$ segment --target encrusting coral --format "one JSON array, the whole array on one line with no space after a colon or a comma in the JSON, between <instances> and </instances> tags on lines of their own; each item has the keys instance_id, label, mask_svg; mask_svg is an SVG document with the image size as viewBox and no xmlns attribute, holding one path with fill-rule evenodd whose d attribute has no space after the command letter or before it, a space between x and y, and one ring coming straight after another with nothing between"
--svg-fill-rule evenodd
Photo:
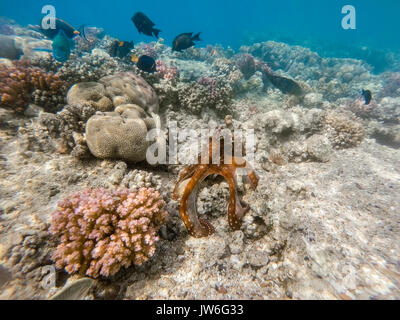
<instances>
[{"instance_id":1,"label":"encrusting coral","mask_svg":"<svg viewBox=\"0 0 400 320\"><path fill-rule=\"evenodd\" d=\"M60 237L61 242L52 256L58 268L64 268L69 273L77 273L95 278L100 275L106 277L114 275L122 267L126 268L133 264L141 265L154 255L156 249L155 244L159 239L157 235L160 226L167 221L167 213L163 208L165 203L160 194L152 188L140 188L137 192L132 192L127 189L123 189L112 192L102 189L87 190L74 194L58 204L58 210L52 215L50 232Z\"/></svg>"},{"instance_id":2,"label":"encrusting coral","mask_svg":"<svg viewBox=\"0 0 400 320\"><path fill-rule=\"evenodd\" d=\"M254 190L258 183L258 178L249 164L241 157L230 155L225 152L225 140L219 139L217 131L212 138L210 137L208 146L198 157L198 164L186 167L180 172L173 195L175 200L181 196L180 209L181 216L190 235L198 238L208 236L214 233L214 227L206 220L198 218L196 203L197 196L201 182L210 175L215 174L223 176L228 183L230 195L228 209L228 220L230 225L233 230L237 230L241 227L243 215L249 210L249 206L240 200L237 189L238 189L236 174L238 168L247 170L247 175L243 176L250 184ZM218 164L214 164L216 158L220 158Z\"/></svg>"},{"instance_id":3,"label":"encrusting coral","mask_svg":"<svg viewBox=\"0 0 400 320\"><path fill-rule=\"evenodd\" d=\"M46 73L37 67L33 67L27 62L15 61L12 66L0 65L0 106L13 109L17 112L23 112L28 106L32 102L44 108L48 111L55 112L63 105L65 94L68 88L68 84L57 76L51 73Z\"/></svg>"}]
</instances>

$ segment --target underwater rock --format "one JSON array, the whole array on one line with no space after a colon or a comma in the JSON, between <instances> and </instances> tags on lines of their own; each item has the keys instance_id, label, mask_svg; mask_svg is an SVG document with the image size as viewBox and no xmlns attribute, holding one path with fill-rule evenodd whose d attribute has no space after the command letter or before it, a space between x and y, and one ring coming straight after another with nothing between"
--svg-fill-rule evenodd
<instances>
[{"instance_id":1,"label":"underwater rock","mask_svg":"<svg viewBox=\"0 0 400 320\"><path fill-rule=\"evenodd\" d=\"M323 102L323 95L319 93L316 93L312 92L305 95L303 101L304 106L309 107L318 107L322 106Z\"/></svg>"},{"instance_id":2,"label":"underwater rock","mask_svg":"<svg viewBox=\"0 0 400 320\"><path fill-rule=\"evenodd\" d=\"M112 102L109 98L105 96L105 88L102 84L94 82L83 82L74 85L70 89L67 94L67 104L72 105L84 102L92 102L95 108L100 111L113 111L113 106Z\"/></svg>"},{"instance_id":3,"label":"underwater rock","mask_svg":"<svg viewBox=\"0 0 400 320\"><path fill-rule=\"evenodd\" d=\"M12 274L4 267L0 264L0 288L6 283L10 280L12 279Z\"/></svg>"},{"instance_id":4,"label":"underwater rock","mask_svg":"<svg viewBox=\"0 0 400 320\"><path fill-rule=\"evenodd\" d=\"M395 98L391 97L384 97L380 102L376 109L375 107L372 113L374 118L385 123L399 123L400 115L400 97Z\"/></svg>"},{"instance_id":5,"label":"underwater rock","mask_svg":"<svg viewBox=\"0 0 400 320\"><path fill-rule=\"evenodd\" d=\"M293 132L296 124L295 118L295 114L286 112L282 110L274 110L269 112L262 115L262 119L261 123L264 123L265 129L271 129L272 132L276 134L284 134L288 133Z\"/></svg>"},{"instance_id":6,"label":"underwater rock","mask_svg":"<svg viewBox=\"0 0 400 320\"><path fill-rule=\"evenodd\" d=\"M395 148L400 148L400 125L387 124L383 124L379 122L375 121L371 121L369 124L368 129L369 134L372 138L376 139L376 142L380 143L380 144Z\"/></svg>"},{"instance_id":7,"label":"underwater rock","mask_svg":"<svg viewBox=\"0 0 400 320\"><path fill-rule=\"evenodd\" d=\"M105 86L106 94L112 99L114 106L117 106L125 104L136 104L148 112L158 113L159 105L158 98L153 88L141 77L131 72L125 72L109 76L104 77L98 81Z\"/></svg>"},{"instance_id":8,"label":"underwater rock","mask_svg":"<svg viewBox=\"0 0 400 320\"><path fill-rule=\"evenodd\" d=\"M139 106L133 105L122 105L115 109L115 112L97 113L88 120L86 127L86 140L91 153L96 157L104 159L109 158L120 159L135 162L139 162L145 160L146 156L146 152L149 144L146 140L147 131L155 127L154 121L150 118L141 118L145 112Z\"/></svg>"},{"instance_id":9,"label":"underwater rock","mask_svg":"<svg viewBox=\"0 0 400 320\"><path fill-rule=\"evenodd\" d=\"M312 136L306 140L307 148L308 155L314 160L320 162L328 162L333 149L331 144L328 138L323 135L314 135Z\"/></svg>"}]
</instances>

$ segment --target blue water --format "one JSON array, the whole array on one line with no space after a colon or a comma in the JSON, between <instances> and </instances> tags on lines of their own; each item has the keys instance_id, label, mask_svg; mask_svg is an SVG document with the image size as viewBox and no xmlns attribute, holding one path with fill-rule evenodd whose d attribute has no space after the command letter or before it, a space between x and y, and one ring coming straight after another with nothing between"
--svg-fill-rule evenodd
<instances>
[{"instance_id":1,"label":"blue water","mask_svg":"<svg viewBox=\"0 0 400 320\"><path fill-rule=\"evenodd\" d=\"M56 6L57 16L69 22L76 27L82 24L101 27L109 34L122 40L132 40L136 43L142 41L148 42L153 39L139 34L130 19L134 12L143 11L153 20L162 31L161 36L169 44L178 33L202 31L202 45L217 43L237 49L240 45L249 44L253 41L284 40L293 44L334 43L342 45L363 46L380 49L400 50L399 32L400 28L400 1L396 0L290 0L277 1L265 0L228 0L224 1L212 0L191 1L183 0L144 0L140 1L126 0L67 0L58 1L42 0L0 0L0 16L11 18L21 25L37 24L42 16L41 7L48 4ZM341 26L342 17L341 8L348 3L356 8L357 30L343 30Z\"/></svg>"}]
</instances>

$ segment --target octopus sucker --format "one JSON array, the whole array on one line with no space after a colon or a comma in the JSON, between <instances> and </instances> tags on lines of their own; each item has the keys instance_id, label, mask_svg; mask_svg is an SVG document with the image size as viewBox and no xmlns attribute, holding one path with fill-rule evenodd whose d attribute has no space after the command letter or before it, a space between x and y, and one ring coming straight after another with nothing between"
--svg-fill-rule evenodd
<instances>
[{"instance_id":1,"label":"octopus sucker","mask_svg":"<svg viewBox=\"0 0 400 320\"><path fill-rule=\"evenodd\" d=\"M249 183L251 188L256 189L258 182L258 177L254 171L244 158L225 154L223 144L215 145L215 139L210 138L208 146L204 150L198 157L198 164L188 166L182 169L180 173L174 189L173 197L176 201L181 197L179 210L183 221L190 235L197 238L209 236L216 231L210 222L204 219L198 217L196 201L200 183L210 175L220 175L226 180L229 186L228 219L230 227L234 230L240 229L244 215L249 209L248 204L241 200L238 193L237 176L237 168L247 169L247 174L242 177ZM212 158L219 151L220 160L220 164L212 164ZM208 164L201 163L201 159L208 159ZM231 161L223 162L231 156Z\"/></svg>"}]
</instances>

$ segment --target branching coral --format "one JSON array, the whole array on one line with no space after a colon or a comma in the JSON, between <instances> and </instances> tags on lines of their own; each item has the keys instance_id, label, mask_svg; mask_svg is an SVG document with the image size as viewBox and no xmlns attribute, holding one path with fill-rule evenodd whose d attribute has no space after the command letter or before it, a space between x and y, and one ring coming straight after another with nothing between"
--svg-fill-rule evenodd
<instances>
[{"instance_id":1,"label":"branching coral","mask_svg":"<svg viewBox=\"0 0 400 320\"><path fill-rule=\"evenodd\" d=\"M100 78L120 72L128 71L132 69L132 65L120 59L110 57L105 51L95 47L90 53L83 53L79 56L74 53L71 55L70 59L63 64L57 61L50 55L46 58L35 59L33 63L44 70L54 72L63 80L73 84L83 82L98 81Z\"/></svg>"},{"instance_id":2,"label":"branching coral","mask_svg":"<svg viewBox=\"0 0 400 320\"><path fill-rule=\"evenodd\" d=\"M207 107L214 109L218 112L226 112L230 104L233 95L232 88L226 82L208 77L200 78L197 83L192 83L187 86L185 90L179 90L179 99L182 105L195 113L199 113L203 107Z\"/></svg>"},{"instance_id":3,"label":"branching coral","mask_svg":"<svg viewBox=\"0 0 400 320\"><path fill-rule=\"evenodd\" d=\"M362 125L356 119L349 114L341 114L331 111L326 114L324 121L326 131L328 132L328 136L331 141L333 146L337 148L346 148L358 146L361 143L365 136L365 132Z\"/></svg>"},{"instance_id":4,"label":"branching coral","mask_svg":"<svg viewBox=\"0 0 400 320\"><path fill-rule=\"evenodd\" d=\"M179 73L178 69L175 67L171 67L173 66L167 67L166 65L163 61L159 60L156 61L157 70L157 74L158 74L160 78L171 81L177 77Z\"/></svg>"},{"instance_id":5,"label":"branching coral","mask_svg":"<svg viewBox=\"0 0 400 320\"><path fill-rule=\"evenodd\" d=\"M30 66L28 62L21 62L17 61L11 66L0 65L0 106L13 109L17 112L23 112L27 107L30 101L44 108L48 111L54 112L60 109L63 103L66 92L68 88L67 83L62 80L58 76L51 73L45 73L39 68Z\"/></svg>"},{"instance_id":6,"label":"branching coral","mask_svg":"<svg viewBox=\"0 0 400 320\"><path fill-rule=\"evenodd\" d=\"M52 257L58 268L64 268L69 273L77 273L95 278L99 276L113 276L122 266L126 268L133 264L141 265L154 255L156 249L155 244L159 239L157 235L160 226L167 221L167 212L163 210L165 203L160 194L152 188L141 188L136 192L132 192L126 189L112 192L102 189L87 190L74 194L59 203L57 212L52 217L50 231L54 234L60 236L61 241Z\"/></svg>"}]
</instances>

